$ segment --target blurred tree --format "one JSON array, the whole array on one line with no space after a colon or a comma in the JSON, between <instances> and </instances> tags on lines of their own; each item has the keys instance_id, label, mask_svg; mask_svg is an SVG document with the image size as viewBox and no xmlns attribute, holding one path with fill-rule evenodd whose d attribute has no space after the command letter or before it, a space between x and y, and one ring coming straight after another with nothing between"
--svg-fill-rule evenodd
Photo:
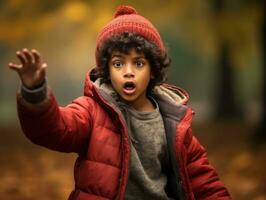
<instances>
[{"instance_id":1,"label":"blurred tree","mask_svg":"<svg viewBox=\"0 0 266 200\"><path fill-rule=\"evenodd\" d=\"M258 124L258 128L255 137L256 141L261 142L266 142L266 19L265 8L265 4L264 0L257 0L257 1L260 5L262 9L262 16L260 34L262 35L260 35L262 42L262 48L261 46L262 52L262 77L262 96L262 112L261 119Z\"/></svg>"},{"instance_id":2,"label":"blurred tree","mask_svg":"<svg viewBox=\"0 0 266 200\"><path fill-rule=\"evenodd\" d=\"M263 15L263 26L262 30L263 44L263 63L264 73L263 86L263 104L264 102L263 109L263 122L262 122L264 126L263 127L264 138L266 138L265 131L266 133L266 20L265 5L262 7L264 8ZM264 4L265 4L265 2L261 2Z\"/></svg>"},{"instance_id":3,"label":"blurred tree","mask_svg":"<svg viewBox=\"0 0 266 200\"><path fill-rule=\"evenodd\" d=\"M219 56L218 60L219 64L219 70L218 72L219 76L218 81L219 81L218 85L217 106L217 118L220 119L231 119L239 117L240 113L239 108L239 106L236 101L236 95L233 87L234 85L234 75L232 63L230 58L231 54L230 44L226 43L227 42L220 41L219 46Z\"/></svg>"},{"instance_id":4,"label":"blurred tree","mask_svg":"<svg viewBox=\"0 0 266 200\"><path fill-rule=\"evenodd\" d=\"M224 26L225 18L227 16L228 6L228 1L224 0L216 0L212 2L212 6L214 18L216 26L216 31L218 47L218 62L219 67L218 74L218 91L217 89L218 94L216 95L217 99L216 117L219 119L229 119L238 118L240 114L239 110L239 106L236 102L236 95L233 87L234 85L234 79L233 68L232 63L230 57L232 54L231 50L230 45L226 36L227 26Z\"/></svg>"},{"instance_id":5,"label":"blurred tree","mask_svg":"<svg viewBox=\"0 0 266 200\"><path fill-rule=\"evenodd\" d=\"M262 90L261 95L262 109L262 113L261 117L257 126L257 130L254 136L255 141L262 142L266 142L266 60L265 62L266 57L265 53L266 43L266 37L265 39L266 31L265 6L265 0L237 0L233 1L227 0L216 0L212 2L215 19L218 23L216 28L219 45L219 58L220 70L219 76L220 74L219 84L217 106L217 118L223 118L228 117L232 118L240 116L240 110L238 105L236 102L235 93L233 89L234 82L233 67L231 66L230 57L231 53L230 46L226 37L226 32L230 31L227 26L223 26L223 23L228 23L228 20L222 19L231 11L244 9L252 7L256 7L258 12L260 13L261 20L260 31L259 30L261 40L262 48L261 46L262 54Z\"/></svg>"}]
</instances>

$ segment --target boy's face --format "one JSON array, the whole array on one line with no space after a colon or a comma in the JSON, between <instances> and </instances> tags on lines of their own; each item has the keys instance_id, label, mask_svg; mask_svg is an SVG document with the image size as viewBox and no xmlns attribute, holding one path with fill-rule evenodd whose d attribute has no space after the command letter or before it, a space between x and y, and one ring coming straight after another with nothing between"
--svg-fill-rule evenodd
<instances>
[{"instance_id":1,"label":"boy's face","mask_svg":"<svg viewBox=\"0 0 266 200\"><path fill-rule=\"evenodd\" d=\"M148 100L146 94L147 88L150 80L152 76L151 73L151 69L149 61L145 57L143 53L138 53L134 48L127 54L121 53L117 51L112 52L111 56L108 63L109 69L110 79L113 87L122 99L134 107L134 105L144 105Z\"/></svg>"}]
</instances>

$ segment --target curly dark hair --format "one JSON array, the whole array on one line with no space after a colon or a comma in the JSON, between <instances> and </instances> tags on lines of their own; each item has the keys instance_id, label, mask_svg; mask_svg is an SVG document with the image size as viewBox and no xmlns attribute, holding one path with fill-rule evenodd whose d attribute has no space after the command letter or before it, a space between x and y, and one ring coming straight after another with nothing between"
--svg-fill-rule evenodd
<instances>
[{"instance_id":1,"label":"curly dark hair","mask_svg":"<svg viewBox=\"0 0 266 200\"><path fill-rule=\"evenodd\" d=\"M110 83L109 76L109 70L108 63L111 56L112 52L117 51L121 53L129 54L129 53L133 48L139 53L143 53L145 57L150 63L152 73L155 77L150 80L147 90L149 93L155 85L158 85L166 81L166 75L167 67L170 65L171 61L167 53L163 53L154 43L150 42L143 37L137 34L129 32L126 32L121 34L115 35L109 39L100 47L99 51L100 65L96 69L96 73L97 77L101 78L101 83Z\"/></svg>"}]
</instances>

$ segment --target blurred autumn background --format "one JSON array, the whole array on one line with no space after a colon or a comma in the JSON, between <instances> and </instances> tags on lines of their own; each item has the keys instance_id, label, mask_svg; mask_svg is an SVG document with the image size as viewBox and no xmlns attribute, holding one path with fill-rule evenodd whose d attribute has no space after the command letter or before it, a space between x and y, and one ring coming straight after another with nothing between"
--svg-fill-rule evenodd
<instances>
[{"instance_id":1,"label":"blurred autumn background","mask_svg":"<svg viewBox=\"0 0 266 200\"><path fill-rule=\"evenodd\" d=\"M0 139L0 199L17 200L31 200L35 199L44 200L53 199L62 200L66 199L74 186L73 177L73 167L76 155L55 152L31 144L21 132L16 113L15 93L20 83L16 74L7 68L7 62L17 62L15 52L25 47L38 49L48 64L48 80L61 105L65 105L78 96L82 95L84 78L87 71L95 65L94 56L95 41L97 33L112 17L117 6L121 4L128 4L134 6L138 12L148 18L159 30L172 58L172 65L170 69L168 82L176 84L190 92L191 99L190 103L196 112L194 123L194 132L209 153L210 162L216 167L222 180L228 188L234 200L266 200L266 146L265 113L266 88L265 43L265 4L263 0L143 0L122 1L108 0L56 0L52 1L30 0L0 0Z\"/></svg>"}]
</instances>

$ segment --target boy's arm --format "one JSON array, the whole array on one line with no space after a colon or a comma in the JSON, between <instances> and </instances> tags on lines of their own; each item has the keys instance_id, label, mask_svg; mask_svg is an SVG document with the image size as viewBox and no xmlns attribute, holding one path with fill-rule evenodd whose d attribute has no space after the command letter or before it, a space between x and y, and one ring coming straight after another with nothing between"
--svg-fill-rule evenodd
<instances>
[{"instance_id":1,"label":"boy's arm","mask_svg":"<svg viewBox=\"0 0 266 200\"><path fill-rule=\"evenodd\" d=\"M68 106L64 108L59 107L51 91L47 91L45 80L46 69L47 65L42 61L41 56L37 50L32 50L24 49L17 52L17 56L20 61L20 64L9 63L9 68L17 72L21 80L22 84L21 92L18 93L17 97L18 113L22 129L26 136L33 142L47 147L56 150L67 152L73 152L71 151L79 152L88 140L91 123L90 113L93 112L88 97L82 97L74 101Z\"/></svg>"},{"instance_id":2,"label":"boy's arm","mask_svg":"<svg viewBox=\"0 0 266 200\"><path fill-rule=\"evenodd\" d=\"M54 96L51 91L49 91L45 100L37 104L33 104L28 102L22 97L21 93L18 93L17 98L17 104L18 114L21 126L24 133L33 143L44 146L51 149L64 152L81 152L84 148L88 142L89 133L91 128L91 121L90 114L93 110L89 101L87 97L81 97L77 99L70 104L66 107L59 107Z\"/></svg>"},{"instance_id":3,"label":"boy's arm","mask_svg":"<svg viewBox=\"0 0 266 200\"><path fill-rule=\"evenodd\" d=\"M192 129L190 127L187 132L189 140L187 159L187 165L188 173L194 194L196 199L201 200L232 200L227 190L224 185L220 180L217 173L214 168L209 162L206 151L196 138L192 133Z\"/></svg>"}]
</instances>

